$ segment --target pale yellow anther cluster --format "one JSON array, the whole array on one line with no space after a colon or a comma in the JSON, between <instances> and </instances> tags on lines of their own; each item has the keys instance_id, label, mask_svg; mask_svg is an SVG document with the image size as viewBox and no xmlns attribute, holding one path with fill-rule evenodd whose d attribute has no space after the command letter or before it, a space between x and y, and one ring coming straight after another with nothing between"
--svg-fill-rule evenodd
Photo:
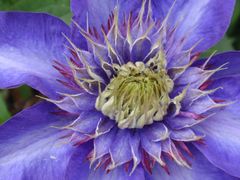
<instances>
[{"instance_id":1,"label":"pale yellow anther cluster","mask_svg":"<svg viewBox=\"0 0 240 180\"><path fill-rule=\"evenodd\" d=\"M155 121L161 121L166 114L169 105L172 101L169 96L169 94L173 88L173 82L168 75L165 69L165 59L159 54L152 58L145 64L142 62L138 62L134 63L130 62L121 66L115 64L114 67L116 74L111 80L111 81L107 86L104 91L100 93L97 99L96 104L96 108L104 114L113 120L117 122L119 128L141 128L145 125L151 124Z\"/></svg>"}]
</instances>

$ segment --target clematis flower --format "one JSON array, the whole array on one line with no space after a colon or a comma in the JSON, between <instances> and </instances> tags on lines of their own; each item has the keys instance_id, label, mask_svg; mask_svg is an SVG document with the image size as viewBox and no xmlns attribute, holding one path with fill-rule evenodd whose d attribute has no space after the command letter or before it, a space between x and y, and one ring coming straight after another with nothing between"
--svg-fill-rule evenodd
<instances>
[{"instance_id":1,"label":"clematis flower","mask_svg":"<svg viewBox=\"0 0 240 180\"><path fill-rule=\"evenodd\" d=\"M212 179L240 179L240 118L240 52L228 52L212 56L206 59L200 59L200 54L211 47L222 38L230 22L235 1L211 0L175 0L144 0L126 1L106 0L102 1L92 0L72 0L71 4L73 19L70 27L56 17L40 13L0 12L0 88L12 88L26 84L42 93L43 101L17 114L0 127L0 179L49 179L105 179L179 179Z\"/></svg>"}]
</instances>

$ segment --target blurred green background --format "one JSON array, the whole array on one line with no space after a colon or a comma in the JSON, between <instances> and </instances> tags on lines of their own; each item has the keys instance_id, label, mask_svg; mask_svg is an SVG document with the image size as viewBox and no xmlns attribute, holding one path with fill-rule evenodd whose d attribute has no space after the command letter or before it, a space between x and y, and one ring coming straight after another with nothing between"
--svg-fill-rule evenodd
<instances>
[{"instance_id":1,"label":"blurred green background","mask_svg":"<svg viewBox=\"0 0 240 180\"><path fill-rule=\"evenodd\" d=\"M70 3L69 0L0 0L0 11L24 11L43 12L47 12L51 14L59 17L69 24L71 19L71 14L69 6ZM21 87L16 89L8 90L0 90L0 124L7 120L10 116L35 103L39 100L35 95L39 93L26 86ZM240 0L237 0L237 3L235 7L235 10L231 25L226 35L217 45L212 48L207 52L202 55L204 56L209 56L213 51L217 50L217 52L236 50L240 50Z\"/></svg>"}]
</instances>

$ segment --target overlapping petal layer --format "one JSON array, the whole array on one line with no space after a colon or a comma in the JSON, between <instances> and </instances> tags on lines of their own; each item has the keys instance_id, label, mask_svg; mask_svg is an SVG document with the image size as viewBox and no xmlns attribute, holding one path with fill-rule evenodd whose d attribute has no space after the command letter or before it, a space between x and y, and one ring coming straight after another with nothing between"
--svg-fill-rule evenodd
<instances>
[{"instance_id":1,"label":"overlapping petal layer","mask_svg":"<svg viewBox=\"0 0 240 180\"><path fill-rule=\"evenodd\" d=\"M33 44L30 49L26 48L25 39L29 36L23 33L33 25L31 14L21 14L18 18L28 17L28 25L20 33L21 37L16 38L16 44L23 42L23 46L19 49L13 49L13 54L2 54L2 63L7 73L12 64L21 74L10 76L4 75L0 87L14 87L23 83L28 83L28 77L37 77L37 81L32 80L29 84L51 98L55 98L56 94L51 90L62 91L60 101L46 99L55 104L61 109L77 116L74 121L70 120L65 124L49 124L49 120L58 120L57 116L50 114L40 114L35 108L48 113L55 105L44 104L33 107L32 115L27 110L20 114L21 118L28 120L36 116L47 120L39 123L39 131L33 131L36 143L28 144L32 140L27 132L16 136L16 140L21 137L28 140L14 147L11 136L6 138L10 143L4 141L0 144L6 145L0 162L6 165L2 171L5 176L7 168L12 168L13 172L18 171L25 178L31 177L30 171L32 167L36 168L35 172L41 177L42 169L36 165L43 163L43 167L52 172L52 177L59 177L56 173L60 170L51 166L60 155L64 158L58 168L66 168L60 172L61 178L76 179L104 179L108 178L125 179L173 179L232 178L224 172L239 177L239 158L233 158L237 156L238 134L233 124L239 126L237 119L239 110L233 105L229 106L229 100L239 100L239 89L233 81L238 82L239 72L237 66L238 53L216 56L208 62L204 63L194 63L200 55L195 53L210 47L222 37L229 23L234 4L233 0L224 3L206 0L197 2L191 0L183 1L124 1L93 1L72 0L72 6L73 15L72 38L68 33L68 28L60 21L54 26L38 31L33 28L30 35L35 33L40 35L28 43ZM161 122L154 122L150 125L146 125L141 129L120 129L114 120L94 108L96 99L118 73L119 67L130 62L130 67L136 65L138 61L142 61L143 66L154 72L165 69L174 84L174 88L170 94L171 98L167 114ZM11 14L3 14L3 32L8 29L13 31L16 22ZM58 36L62 31L66 32L68 54L67 58L68 64L62 59L64 37ZM30 57L36 61L43 59L35 71L42 76L32 76L33 70L34 64L30 64L25 53L30 53ZM61 142L65 133L68 144L59 150L48 144ZM15 130L15 119L3 126L3 136L8 131ZM32 16L40 16L39 22L45 26L50 18L55 23L55 18L40 14ZM6 35L2 40L4 45L0 47L7 52L12 49L4 46L12 46L15 42L7 44L6 38L13 39ZM63 75L64 80L61 87L52 80L61 78L53 69L51 65ZM69 87L80 92L69 94L63 87ZM227 66L224 59L233 56L234 61ZM191 146L192 141L207 158L211 164L196 149ZM39 56L35 55L41 46L45 47ZM21 70L14 64L24 61ZM10 146L21 150L7 152ZM223 86L223 95L217 91L219 86ZM41 79L46 79L47 84L39 85ZM17 80L6 85L8 78ZM25 159L27 152L33 152L31 156ZM24 131L32 131L30 124ZM221 71L225 66L229 67L228 71ZM49 126L57 126L59 130L49 128ZM46 34L43 44L38 44ZM10 24L4 23L7 19L11 20ZM39 134L43 126L45 133ZM40 150L34 150L40 146L45 146ZM51 157L42 162L42 155L44 160L46 156ZM10 57L13 63L6 63ZM231 85L231 93L226 93ZM229 155L226 147L231 147ZM226 160L231 160L233 164L228 164ZM18 57L20 52L21 58L17 59L11 57ZM56 33L56 37L47 39ZM107 110L108 103L102 109ZM29 117L24 118L26 111ZM200 45L195 44L201 39ZM223 134L218 133L223 128ZM28 166L30 161L34 166ZM210 20L203 16L210 16ZM225 151L219 156L221 150ZM175 160L173 164L169 159ZM52 86L47 86L50 81ZM12 161L13 156L17 157ZM56 46L51 42L56 42ZM52 60L57 58L57 62ZM234 99L231 94L235 95Z\"/></svg>"},{"instance_id":2,"label":"overlapping petal layer","mask_svg":"<svg viewBox=\"0 0 240 180\"><path fill-rule=\"evenodd\" d=\"M151 0L153 16L162 21L168 15L170 10L172 11L169 20L169 26L173 27L177 27L178 31L177 30L176 36L175 43L182 41L186 41L185 45L185 49L191 48L195 44L200 41L200 43L194 51L197 52L202 52L206 50L212 46L220 40L223 36L226 31L231 19L235 1L234 0L230 0L226 2L222 2L209 0L205 0L197 2L193 0L186 1L182 0L177 0L176 2L173 0ZM86 16L88 16L88 23L98 29L103 25L107 24L108 17L113 11L118 2L118 4L122 13L120 17L123 17L123 14L127 15L130 12L134 13L139 11L142 1L115 1L106 0L100 3L92 0L85 1L81 0L73 0L71 5L72 7L72 11L74 16L74 20L80 24L84 27L87 23ZM145 1L148 3L149 1Z\"/></svg>"},{"instance_id":3,"label":"overlapping petal layer","mask_svg":"<svg viewBox=\"0 0 240 180\"><path fill-rule=\"evenodd\" d=\"M169 170L170 174L165 173L159 166L155 168L152 175L146 175L146 180L156 180L160 179L165 180L176 180L174 179L183 180L193 180L191 179L198 180L204 179L211 180L215 179L224 180L228 179L231 180L237 180L237 178L228 175L223 171L220 170L213 165L205 159L205 158L199 151L194 148L191 148L191 150L194 154L194 158L191 162L192 166L191 169L184 168L175 164L170 161L169 164Z\"/></svg>"},{"instance_id":4,"label":"overlapping petal layer","mask_svg":"<svg viewBox=\"0 0 240 180\"><path fill-rule=\"evenodd\" d=\"M239 80L240 74L239 66L240 60L240 52L230 52L226 53L220 54L212 58L207 66L209 69L214 68L220 64L226 63L226 69L223 70L214 74L210 80L208 88L223 87L210 96L217 101L230 101L233 103L228 106L217 111L215 115L209 118L206 122L199 124L198 128L202 130L206 134L205 141L205 145L196 145L199 150L208 158L208 160L218 167L232 175L238 177L240 177L238 164L240 163L239 155L239 151L240 139L239 141L240 134L238 128L240 125L240 119L239 121L240 113L239 103L240 101L240 87L239 89L240 78Z\"/></svg>"}]
</instances>

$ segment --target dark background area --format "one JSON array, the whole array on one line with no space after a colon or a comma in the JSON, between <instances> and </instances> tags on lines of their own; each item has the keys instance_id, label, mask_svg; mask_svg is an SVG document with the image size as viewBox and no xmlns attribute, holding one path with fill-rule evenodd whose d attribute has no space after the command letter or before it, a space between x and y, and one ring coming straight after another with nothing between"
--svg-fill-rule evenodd
<instances>
[{"instance_id":1,"label":"dark background area","mask_svg":"<svg viewBox=\"0 0 240 180\"><path fill-rule=\"evenodd\" d=\"M45 12L59 17L69 24L71 20L70 4L69 0L0 0L0 11L24 11L41 12ZM0 124L7 120L11 116L25 108L35 103L40 100L35 96L39 93L26 86L23 86L16 89L6 90L0 90ZM202 55L204 56L208 56L212 54L216 49L219 54L219 52L235 50L240 50L240 0L237 0L237 2L231 24L225 36L217 45L212 48L207 52Z\"/></svg>"}]
</instances>

